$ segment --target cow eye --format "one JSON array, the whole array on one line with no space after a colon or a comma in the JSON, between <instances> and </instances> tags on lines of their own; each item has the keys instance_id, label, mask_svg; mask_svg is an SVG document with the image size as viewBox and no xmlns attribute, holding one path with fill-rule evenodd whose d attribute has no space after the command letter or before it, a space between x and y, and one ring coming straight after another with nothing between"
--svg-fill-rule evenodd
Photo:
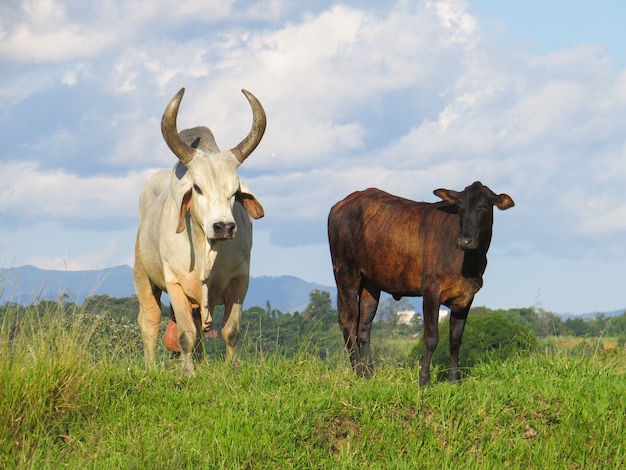
<instances>
[{"instance_id":1,"label":"cow eye","mask_svg":"<svg viewBox=\"0 0 626 470\"><path fill-rule=\"evenodd\" d=\"M194 191L200 195L202 195L202 191L198 185L196 184L194 184L193 187Z\"/></svg>"}]
</instances>

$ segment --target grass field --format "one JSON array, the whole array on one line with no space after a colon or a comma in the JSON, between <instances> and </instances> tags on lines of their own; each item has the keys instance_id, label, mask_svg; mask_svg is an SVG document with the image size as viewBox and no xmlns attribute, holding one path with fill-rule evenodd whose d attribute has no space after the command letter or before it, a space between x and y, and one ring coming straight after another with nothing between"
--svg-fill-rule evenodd
<instances>
[{"instance_id":1,"label":"grass field","mask_svg":"<svg viewBox=\"0 0 626 470\"><path fill-rule=\"evenodd\" d=\"M471 370L461 385L439 382L423 389L417 388L417 368L396 366L382 360L372 380L354 377L344 354L323 361L304 350L295 360L275 355L243 357L236 369L212 358L201 364L195 377L183 379L168 359L156 370L145 372L140 355L127 353L119 343L95 354L87 348L94 330L80 322L70 326L51 315L31 321L18 330L5 321L0 332L0 468L271 468L481 468L590 468L617 469L626 466L626 352L617 348L586 350L578 354L553 349L495 365L481 365Z\"/></svg>"}]
</instances>

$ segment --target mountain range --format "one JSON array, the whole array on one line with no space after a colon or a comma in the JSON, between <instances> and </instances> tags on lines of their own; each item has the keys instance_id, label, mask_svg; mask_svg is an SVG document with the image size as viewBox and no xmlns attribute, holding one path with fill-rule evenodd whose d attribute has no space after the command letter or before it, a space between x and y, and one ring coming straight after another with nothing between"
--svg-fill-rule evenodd
<instances>
[{"instance_id":1,"label":"mountain range","mask_svg":"<svg viewBox=\"0 0 626 470\"><path fill-rule=\"evenodd\" d=\"M125 265L99 270L70 271L44 270L29 265L20 267L0 269L0 305L10 301L25 305L44 300L57 300L62 295L66 295L68 300L81 305L86 297L96 295L108 295L115 298L131 297L135 295L133 282L132 267ZM330 292L334 304L336 297L336 287L308 282L293 276L284 275L275 277L269 276L251 277L249 288L244 305L244 309L256 306L266 307L269 301L272 308L285 312L303 311L308 304L310 291L316 289ZM580 315L558 314L563 320L574 317L594 318L597 312ZM604 312L605 317L624 314L624 309L611 312ZM170 303L165 295L162 301ZM387 297L386 293L381 300ZM416 302L417 306L422 302Z\"/></svg>"},{"instance_id":2,"label":"mountain range","mask_svg":"<svg viewBox=\"0 0 626 470\"><path fill-rule=\"evenodd\" d=\"M0 303L13 302L25 305L44 300L57 300L63 295L67 295L67 300L81 305L86 297L97 295L108 295L116 298L131 297L135 295L134 289L132 267L125 265L99 270L72 271L44 270L28 265L14 268L0 269ZM261 306L265 308L268 301L272 308L285 312L302 311L308 305L310 292L315 289L329 291L334 302L337 288L305 281L294 276L262 277L251 277L248 291L243 308ZM164 296L164 302L169 303Z\"/></svg>"}]
</instances>

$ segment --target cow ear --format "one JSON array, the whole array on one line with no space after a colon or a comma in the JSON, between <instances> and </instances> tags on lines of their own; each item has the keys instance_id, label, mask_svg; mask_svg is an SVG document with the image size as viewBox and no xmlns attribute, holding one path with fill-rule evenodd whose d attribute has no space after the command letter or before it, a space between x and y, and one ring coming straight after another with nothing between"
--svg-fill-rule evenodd
<instances>
[{"instance_id":1,"label":"cow ear","mask_svg":"<svg viewBox=\"0 0 626 470\"><path fill-rule=\"evenodd\" d=\"M437 196L439 197L445 202L449 204L456 204L456 202L459 196L459 192L452 190L442 189L438 189L432 192Z\"/></svg>"},{"instance_id":2,"label":"cow ear","mask_svg":"<svg viewBox=\"0 0 626 470\"><path fill-rule=\"evenodd\" d=\"M254 219L261 219L264 215L264 210L262 206L256 197L243 181L240 180L240 185L239 189L236 193L235 197L237 201L241 203L247 211L250 217Z\"/></svg>"},{"instance_id":3,"label":"cow ear","mask_svg":"<svg viewBox=\"0 0 626 470\"><path fill-rule=\"evenodd\" d=\"M502 193L504 194L501 194L497 195L494 201L494 205L500 209L501 210L505 210L514 207L515 203L509 195Z\"/></svg>"},{"instance_id":4,"label":"cow ear","mask_svg":"<svg viewBox=\"0 0 626 470\"><path fill-rule=\"evenodd\" d=\"M261 219L264 215L264 209L260 203L252 193L246 193L239 190L236 194L236 200L242 204L247 211L250 216L254 219Z\"/></svg>"},{"instance_id":5,"label":"cow ear","mask_svg":"<svg viewBox=\"0 0 626 470\"><path fill-rule=\"evenodd\" d=\"M183 196L180 209L177 228L175 233L180 233L184 231L185 227L185 216L188 211L191 204L192 190L188 190Z\"/></svg>"}]
</instances>

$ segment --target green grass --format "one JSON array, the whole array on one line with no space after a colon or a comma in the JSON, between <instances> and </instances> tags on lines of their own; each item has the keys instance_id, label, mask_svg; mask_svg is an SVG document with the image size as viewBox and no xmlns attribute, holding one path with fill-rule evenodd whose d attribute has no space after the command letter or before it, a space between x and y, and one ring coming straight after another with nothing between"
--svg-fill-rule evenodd
<instances>
[{"instance_id":1,"label":"green grass","mask_svg":"<svg viewBox=\"0 0 626 470\"><path fill-rule=\"evenodd\" d=\"M184 379L166 358L158 370L144 371L140 355L128 353L123 344L108 345L107 354L92 349L106 346L91 339L98 326L79 321L67 323L58 312L50 312L42 318L22 319L22 328L17 332L5 318L0 335L0 468L253 468L257 469L314 468L621 468L626 464L626 351L622 350L599 351L578 356L562 352L516 358L498 365L485 364L475 367L460 386L441 382L420 390L417 386L417 368L395 366L384 360L370 381L352 375L345 354L325 361L303 352L293 360L274 354L241 358L237 370L212 358L201 364L195 377Z\"/></svg>"}]
</instances>

